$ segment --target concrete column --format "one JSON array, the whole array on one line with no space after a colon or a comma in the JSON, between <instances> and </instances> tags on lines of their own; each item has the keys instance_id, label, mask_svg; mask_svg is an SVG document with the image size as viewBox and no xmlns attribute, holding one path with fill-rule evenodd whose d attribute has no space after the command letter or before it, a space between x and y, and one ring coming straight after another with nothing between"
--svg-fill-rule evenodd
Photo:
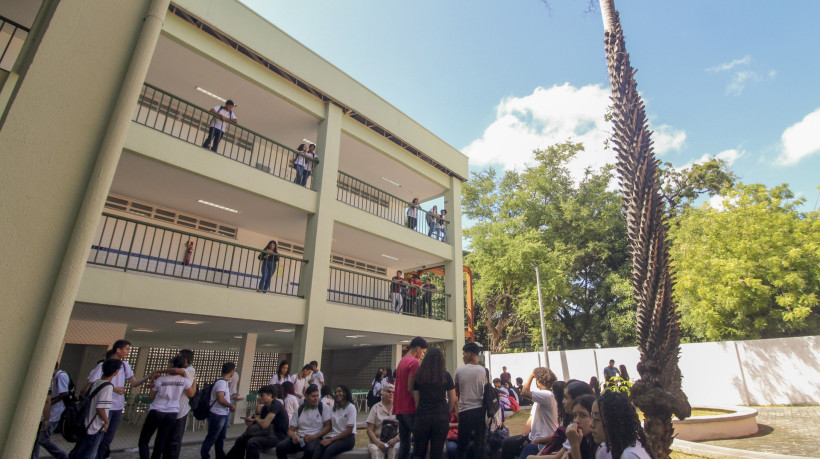
<instances>
[{"instance_id":1,"label":"concrete column","mask_svg":"<svg viewBox=\"0 0 820 459\"><path fill-rule=\"evenodd\" d=\"M305 296L307 307L304 325L296 329L293 352L294 360L291 367L296 372L307 362L315 360L321 365L324 329L324 319L329 281L334 219L333 214L337 202L336 198L342 119L342 111L336 106L327 102L325 106L325 118L320 124L317 143L317 150L320 162L314 169L313 178L317 191L317 213L308 216L306 232L304 257L310 261L302 268L300 285L301 293Z\"/></svg>"},{"instance_id":2,"label":"concrete column","mask_svg":"<svg viewBox=\"0 0 820 459\"><path fill-rule=\"evenodd\" d=\"M395 371L399 363L402 358L402 351L403 345L399 344L400 345L395 345L391 346L391 371Z\"/></svg>"},{"instance_id":3,"label":"concrete column","mask_svg":"<svg viewBox=\"0 0 820 459\"><path fill-rule=\"evenodd\" d=\"M117 166L133 112L161 30L170 0L148 0L119 3L94 0L80 3L60 2L54 9L46 30L32 39L40 39L29 66L8 106L0 131L0 150L13 160L0 174L0 208L14 219L0 219L0 234L6 235L1 272L8 275L0 289L4 304L14 305L14 318L0 325L0 349L15 349L0 356L1 367L17 369L0 377L0 387L9 388L7 409L0 414L0 457L18 458L30 455L39 419L44 397L53 369L53 358L34 358L39 355L54 356L58 355L79 287L94 234ZM72 43L72 49L93 49L78 60L66 52L66 43ZM107 27L99 27L99 18L105 18Z\"/></svg>"},{"instance_id":4,"label":"concrete column","mask_svg":"<svg viewBox=\"0 0 820 459\"><path fill-rule=\"evenodd\" d=\"M141 347L138 352L137 359L133 370L136 378L139 379L145 376L148 361L149 347Z\"/></svg>"},{"instance_id":5,"label":"concrete column","mask_svg":"<svg viewBox=\"0 0 820 459\"><path fill-rule=\"evenodd\" d=\"M463 252L460 243L452 246L453 253L452 260L445 264L445 292L450 295L448 299L448 318L452 321L454 341L446 347L447 368L452 374L462 363L462 349L465 340L464 309ZM447 211L450 218L448 241L461 241L462 236L461 219L461 181L451 176L450 187L444 196L445 202L444 207Z\"/></svg>"},{"instance_id":6,"label":"concrete column","mask_svg":"<svg viewBox=\"0 0 820 459\"><path fill-rule=\"evenodd\" d=\"M259 388L251 388L251 379L252 375L258 335L257 333L244 333L243 339L238 358L237 367L237 372L240 376L237 389L238 395L246 396L251 391ZM237 408L236 413L241 413L234 416L233 421L235 424L243 422L240 418L243 417L247 407L247 402L243 400L236 403Z\"/></svg>"}]
</instances>

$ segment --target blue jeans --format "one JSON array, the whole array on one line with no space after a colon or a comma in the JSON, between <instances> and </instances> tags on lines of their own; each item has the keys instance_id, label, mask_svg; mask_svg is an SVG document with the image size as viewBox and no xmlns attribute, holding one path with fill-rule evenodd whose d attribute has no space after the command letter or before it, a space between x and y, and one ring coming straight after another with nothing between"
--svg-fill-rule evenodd
<instances>
[{"instance_id":1,"label":"blue jeans","mask_svg":"<svg viewBox=\"0 0 820 459\"><path fill-rule=\"evenodd\" d=\"M262 262L261 268L262 272L258 287L258 290L267 291L270 289L271 278L274 273L276 269L276 265L273 260L267 260Z\"/></svg>"},{"instance_id":2,"label":"blue jeans","mask_svg":"<svg viewBox=\"0 0 820 459\"><path fill-rule=\"evenodd\" d=\"M58 420L53 422L49 422L45 430L39 432L36 441L31 457L33 459L39 459L40 448L41 446L53 456L58 459L65 459L68 457L66 453L60 449L60 448L51 438L51 436L54 432L58 424Z\"/></svg>"},{"instance_id":3,"label":"blue jeans","mask_svg":"<svg viewBox=\"0 0 820 459\"><path fill-rule=\"evenodd\" d=\"M75 448L71 453L69 457L73 459L94 459L96 454L100 449L102 440L105 433L100 431L92 435L87 435L81 440L77 444Z\"/></svg>"},{"instance_id":4,"label":"blue jeans","mask_svg":"<svg viewBox=\"0 0 820 459\"><path fill-rule=\"evenodd\" d=\"M200 452L202 459L210 459L210 449L214 445L217 459L222 459L225 457L224 446L224 440L226 436L230 415L218 415L213 413L209 413L208 422L208 430L207 435L202 444Z\"/></svg>"},{"instance_id":5,"label":"blue jeans","mask_svg":"<svg viewBox=\"0 0 820 459\"><path fill-rule=\"evenodd\" d=\"M219 143L223 135L223 131L214 127L209 127L209 134L203 145L204 148L209 148L213 151L216 152ZM212 140L213 144L211 145Z\"/></svg>"},{"instance_id":6,"label":"blue jeans","mask_svg":"<svg viewBox=\"0 0 820 459\"><path fill-rule=\"evenodd\" d=\"M302 178L305 171L305 170L304 166L300 164L296 164L295 166L296 172L296 177L294 181L294 183L301 185L302 185L303 180Z\"/></svg>"},{"instance_id":7,"label":"blue jeans","mask_svg":"<svg viewBox=\"0 0 820 459\"><path fill-rule=\"evenodd\" d=\"M121 421L123 413L122 410L110 410L108 415L109 421L109 426L107 430L104 434L97 450L96 459L103 459L108 451Z\"/></svg>"}]
</instances>

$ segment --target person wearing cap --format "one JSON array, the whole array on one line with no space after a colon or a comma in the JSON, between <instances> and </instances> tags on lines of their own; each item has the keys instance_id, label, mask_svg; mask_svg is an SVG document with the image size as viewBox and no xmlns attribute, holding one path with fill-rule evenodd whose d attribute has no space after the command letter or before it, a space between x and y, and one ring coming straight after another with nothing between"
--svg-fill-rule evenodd
<instances>
[{"instance_id":1,"label":"person wearing cap","mask_svg":"<svg viewBox=\"0 0 820 459\"><path fill-rule=\"evenodd\" d=\"M231 100L227 100L224 105L218 105L211 108L209 112L214 115L211 120L209 127L209 134L202 146L207 149L210 149L216 153L219 142L224 134L226 121L237 122L237 118L233 110L236 104Z\"/></svg>"},{"instance_id":2,"label":"person wearing cap","mask_svg":"<svg viewBox=\"0 0 820 459\"><path fill-rule=\"evenodd\" d=\"M486 435L487 429L485 421L486 417L483 402L484 388L488 381L488 371L478 364L478 356L482 349L478 343L465 343L462 349L462 358L465 365L458 368L455 374L455 388L458 400L458 458L463 459L469 456L476 459L483 459L486 451ZM471 442L474 449L471 455L469 452Z\"/></svg>"}]
</instances>

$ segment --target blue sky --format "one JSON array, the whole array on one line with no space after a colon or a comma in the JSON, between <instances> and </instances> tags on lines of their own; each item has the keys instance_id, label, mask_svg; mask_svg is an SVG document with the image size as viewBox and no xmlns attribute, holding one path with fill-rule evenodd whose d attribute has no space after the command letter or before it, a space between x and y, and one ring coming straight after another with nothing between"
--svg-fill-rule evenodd
<instances>
[{"instance_id":1,"label":"blue sky","mask_svg":"<svg viewBox=\"0 0 820 459\"><path fill-rule=\"evenodd\" d=\"M242 0L245 4L470 157L472 171L487 167L521 168L531 158L531 150L571 138L585 143L586 152L570 166L577 176L587 165L598 166L614 160L612 152L602 148L610 126L602 120L609 93L603 46L603 29L599 11L586 12L587 0L551 0L548 9L541 0L479 0L392 2L356 0L314 1ZM658 2L616 0L641 93L645 100L659 158L681 168L711 155L725 158L744 183L790 184L792 190L808 200L802 210L815 209L820 173L820 0L780 0L773 2L714 1Z\"/></svg>"}]
</instances>

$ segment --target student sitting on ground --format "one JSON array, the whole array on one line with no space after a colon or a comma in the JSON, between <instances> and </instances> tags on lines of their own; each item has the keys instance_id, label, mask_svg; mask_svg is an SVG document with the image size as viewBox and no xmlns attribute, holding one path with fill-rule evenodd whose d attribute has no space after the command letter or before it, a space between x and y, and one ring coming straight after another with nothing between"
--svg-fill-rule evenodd
<instances>
[{"instance_id":1,"label":"student sitting on ground","mask_svg":"<svg viewBox=\"0 0 820 459\"><path fill-rule=\"evenodd\" d=\"M276 451L278 459L287 459L287 454L305 451L303 458L310 459L323 437L331 431L331 411L324 407L319 400L319 389L314 385L309 385L305 392L305 403L295 411L290 419L288 434L286 438L277 444Z\"/></svg>"},{"instance_id":2,"label":"student sitting on ground","mask_svg":"<svg viewBox=\"0 0 820 459\"><path fill-rule=\"evenodd\" d=\"M272 385L265 385L258 390L258 396L259 404L257 408L258 414L244 420L248 427L242 435L238 437L230 451L226 454L226 459L259 459L261 451L274 447L287 436L288 421L286 412L282 403L275 398L276 388Z\"/></svg>"}]
</instances>

